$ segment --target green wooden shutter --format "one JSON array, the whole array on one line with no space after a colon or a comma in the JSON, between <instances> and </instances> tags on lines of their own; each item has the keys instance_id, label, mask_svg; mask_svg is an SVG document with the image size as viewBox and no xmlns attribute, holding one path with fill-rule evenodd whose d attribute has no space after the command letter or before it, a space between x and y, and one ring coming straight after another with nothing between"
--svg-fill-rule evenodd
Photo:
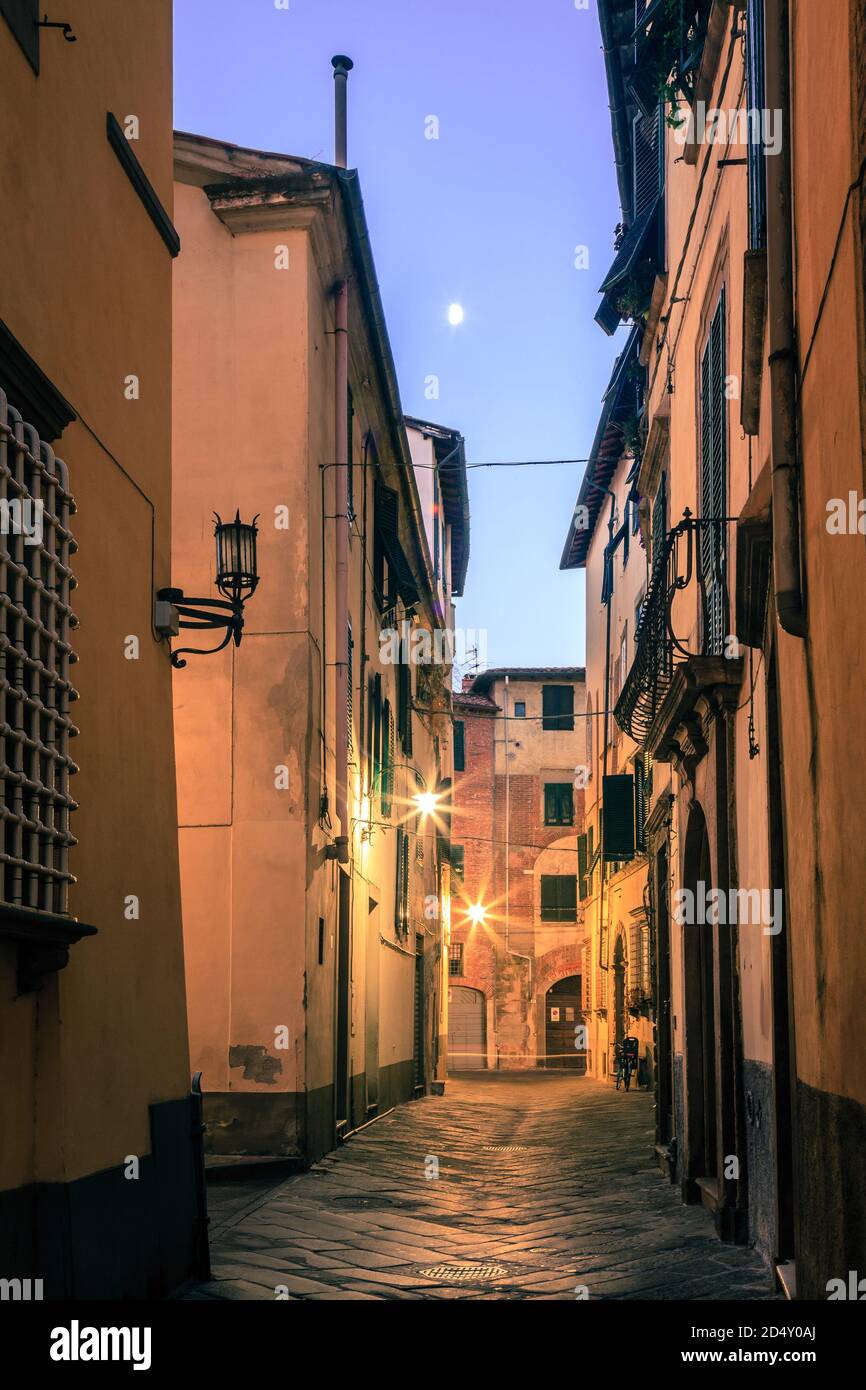
<instances>
[{"instance_id":1,"label":"green wooden shutter","mask_svg":"<svg viewBox=\"0 0 866 1390\"><path fill-rule=\"evenodd\" d=\"M457 719L454 723L454 771L465 771L465 728L464 721Z\"/></svg>"},{"instance_id":2,"label":"green wooden shutter","mask_svg":"<svg viewBox=\"0 0 866 1390\"><path fill-rule=\"evenodd\" d=\"M572 686L546 686L542 686L542 729L550 731L574 731L574 691Z\"/></svg>"},{"instance_id":3,"label":"green wooden shutter","mask_svg":"<svg viewBox=\"0 0 866 1390\"><path fill-rule=\"evenodd\" d=\"M725 291L723 287L711 325L701 364L701 520L712 524L700 526L701 573L706 594L706 611L704 617L704 653L712 655L723 654L727 619L725 589L726 551L726 524L727 404L725 393L726 353L725 340L726 322Z\"/></svg>"},{"instance_id":4,"label":"green wooden shutter","mask_svg":"<svg viewBox=\"0 0 866 1390\"><path fill-rule=\"evenodd\" d=\"M389 700L384 700L382 710L382 746L381 797L381 814L386 818L390 817L392 809L394 770L394 723Z\"/></svg>"},{"instance_id":5,"label":"green wooden shutter","mask_svg":"<svg viewBox=\"0 0 866 1390\"><path fill-rule=\"evenodd\" d=\"M633 776L626 774L604 776L603 781L602 829L604 858L605 864L633 859L635 852L635 797Z\"/></svg>"},{"instance_id":6,"label":"green wooden shutter","mask_svg":"<svg viewBox=\"0 0 866 1390\"><path fill-rule=\"evenodd\" d=\"M579 834L578 839L578 873L579 897L581 901L589 897L589 889L587 876L588 856L588 838L586 834Z\"/></svg>"}]
</instances>

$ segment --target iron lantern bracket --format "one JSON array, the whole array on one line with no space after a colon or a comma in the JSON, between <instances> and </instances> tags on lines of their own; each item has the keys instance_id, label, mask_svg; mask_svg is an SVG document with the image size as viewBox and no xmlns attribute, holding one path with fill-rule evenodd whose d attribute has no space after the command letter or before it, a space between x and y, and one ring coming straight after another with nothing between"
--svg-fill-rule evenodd
<instances>
[{"instance_id":1,"label":"iron lantern bracket","mask_svg":"<svg viewBox=\"0 0 866 1390\"><path fill-rule=\"evenodd\" d=\"M177 669L183 669L188 663L182 658L191 654L214 654L222 650L233 640L236 646L240 645L244 623L243 613L244 605L242 601L191 597L186 597L181 589L165 588L157 591L157 600L172 606L178 615L177 628L195 631L218 631L225 628L225 636L217 646L209 648L184 648L171 651L171 665ZM164 635L171 635L167 628Z\"/></svg>"}]
</instances>

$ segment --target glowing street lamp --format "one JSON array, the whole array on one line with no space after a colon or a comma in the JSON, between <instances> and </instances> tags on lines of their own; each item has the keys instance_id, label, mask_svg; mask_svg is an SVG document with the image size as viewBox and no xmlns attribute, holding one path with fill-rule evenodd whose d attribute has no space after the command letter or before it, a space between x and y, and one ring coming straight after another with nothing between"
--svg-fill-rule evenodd
<instances>
[{"instance_id":1,"label":"glowing street lamp","mask_svg":"<svg viewBox=\"0 0 866 1390\"><path fill-rule=\"evenodd\" d=\"M413 799L417 810L423 815L433 814L437 810L440 801L440 797L437 793L427 790L416 793Z\"/></svg>"},{"instance_id":2,"label":"glowing street lamp","mask_svg":"<svg viewBox=\"0 0 866 1390\"><path fill-rule=\"evenodd\" d=\"M469 906L468 911L468 915L473 925L481 925L485 921L486 915L486 911L483 905L478 902Z\"/></svg>"}]
</instances>

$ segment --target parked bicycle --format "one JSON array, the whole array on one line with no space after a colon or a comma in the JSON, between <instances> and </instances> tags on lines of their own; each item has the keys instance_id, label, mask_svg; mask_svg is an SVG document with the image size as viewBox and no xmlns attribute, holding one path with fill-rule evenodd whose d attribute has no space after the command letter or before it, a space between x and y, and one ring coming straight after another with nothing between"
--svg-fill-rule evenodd
<instances>
[{"instance_id":1,"label":"parked bicycle","mask_svg":"<svg viewBox=\"0 0 866 1390\"><path fill-rule=\"evenodd\" d=\"M627 1092L630 1088L632 1075L636 1072L638 1064L638 1039L630 1035L626 1035L619 1044L617 1060L618 1064L616 1079L616 1089L620 1090L621 1084Z\"/></svg>"}]
</instances>

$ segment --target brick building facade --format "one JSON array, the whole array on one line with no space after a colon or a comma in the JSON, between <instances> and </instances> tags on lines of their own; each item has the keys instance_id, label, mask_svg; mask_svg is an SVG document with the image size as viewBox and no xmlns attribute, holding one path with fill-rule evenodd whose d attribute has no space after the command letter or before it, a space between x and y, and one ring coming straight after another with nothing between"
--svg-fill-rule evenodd
<instances>
[{"instance_id":1,"label":"brick building facade","mask_svg":"<svg viewBox=\"0 0 866 1390\"><path fill-rule=\"evenodd\" d=\"M464 690L455 697L455 775L452 838L453 889L450 956L449 1069L584 1067L584 1042L576 1030L582 1026L583 926L578 887L578 836L583 827L584 795L578 769L583 760L585 695L584 672L579 668L494 669L464 681Z\"/></svg>"}]
</instances>

